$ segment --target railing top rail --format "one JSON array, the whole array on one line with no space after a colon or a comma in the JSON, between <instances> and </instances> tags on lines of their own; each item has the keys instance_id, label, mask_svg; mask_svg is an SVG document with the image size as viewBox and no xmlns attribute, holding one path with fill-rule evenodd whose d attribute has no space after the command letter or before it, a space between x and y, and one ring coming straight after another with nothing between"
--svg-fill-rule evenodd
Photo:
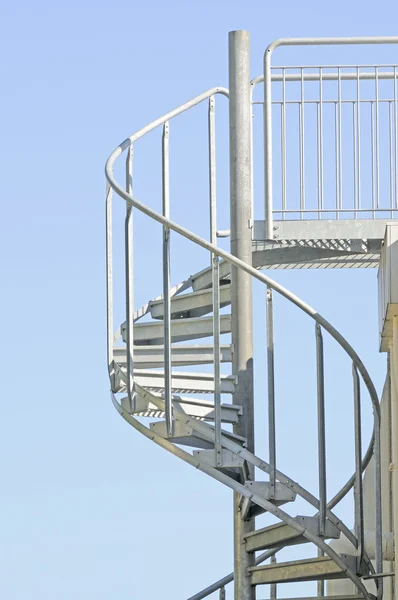
<instances>
[{"instance_id":1,"label":"railing top rail","mask_svg":"<svg viewBox=\"0 0 398 600\"><path fill-rule=\"evenodd\" d=\"M112 153L108 159L106 165L113 164L117 157L133 143L148 133L179 115L183 113L204 101L214 95L220 94L229 97L229 90L223 87L213 87L176 108L168 112L137 131L123 141Z\"/></svg>"},{"instance_id":2,"label":"railing top rail","mask_svg":"<svg viewBox=\"0 0 398 600\"><path fill-rule=\"evenodd\" d=\"M271 55L276 48L283 46L307 46L338 45L367 45L398 44L398 36L372 36L368 37L360 36L358 37L324 37L302 38L281 38L272 42L267 47L264 54L264 59L267 55Z\"/></svg>"},{"instance_id":3,"label":"railing top rail","mask_svg":"<svg viewBox=\"0 0 398 600\"><path fill-rule=\"evenodd\" d=\"M322 81L343 81L366 80L370 81L379 80L391 80L398 79L398 65L391 65L387 68L394 68L394 72L348 72L322 73ZM312 73L304 72L305 69L323 69L334 68L340 70L346 66L332 67L328 65L323 66L271 67L271 70L299 69L304 73L281 74L283 73L271 74L271 82L283 82L320 81L321 73ZM251 81L252 88L259 84L264 82L264 75L259 75ZM350 66L346 68L352 68L359 69L359 66ZM377 69L381 67L377 65L371 68Z\"/></svg>"}]
</instances>

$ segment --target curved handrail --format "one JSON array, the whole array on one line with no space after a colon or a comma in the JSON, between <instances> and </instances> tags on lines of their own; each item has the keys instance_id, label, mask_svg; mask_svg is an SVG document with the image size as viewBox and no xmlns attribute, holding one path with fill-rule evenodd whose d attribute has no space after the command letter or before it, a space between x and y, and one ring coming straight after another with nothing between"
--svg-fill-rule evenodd
<instances>
[{"instance_id":1,"label":"curved handrail","mask_svg":"<svg viewBox=\"0 0 398 600\"><path fill-rule=\"evenodd\" d=\"M243 496L247 498L297 531L313 543L336 563L343 573L353 582L363 595L366 600L371 600L372 597L358 576L346 565L342 559L329 545L316 535L306 529L287 513L274 505L271 501L266 500L226 474L205 462L199 460L195 456L176 446L171 442L151 430L141 423L120 405L113 394L111 394L113 404L121 416L138 431L169 452L207 474ZM143 388L137 385L144 397L148 397L156 404L161 405L163 401ZM251 453L242 449L222 436L223 447L237 447L243 456ZM185 413L175 410L176 419L187 420ZM264 460L255 465L260 467L265 465Z\"/></svg>"},{"instance_id":2,"label":"curved handrail","mask_svg":"<svg viewBox=\"0 0 398 600\"><path fill-rule=\"evenodd\" d=\"M164 226L198 245L262 282L294 304L308 315L328 332L346 352L359 372L370 396L374 411L374 446L376 478L380 480L380 410L377 392L367 370L357 353L345 338L321 315L309 305L281 285L244 262L143 204L120 187L113 177L113 166L117 158L134 142L155 128L208 98L218 93L228 96L228 91L224 88L212 88L143 128L127 138L113 151L107 161L105 169L107 184L107 209L108 217L113 190L126 201L129 207L133 207ZM155 435L121 407L113 396L114 404L125 419L137 429L184 460L193 464L191 455L179 449L166 440ZM294 520L289 515L267 502L267 510L287 523ZM354 475L333 499L334 505L351 489L353 483ZM313 543L330 555L330 547L314 535ZM355 574L351 573L354 582L361 590L365 597L368 597L366 589ZM376 498L376 521L378 527L381 523L381 508ZM362 468L370 461L372 442L362 462ZM252 455L260 469L267 471L267 464ZM330 557L345 570L347 569L337 554ZM109 303L110 297L108 291L108 343L109 341ZM255 502L262 506L263 499L256 497ZM226 445L234 443L224 438L222 442ZM213 477L217 474L221 475L217 469L213 469L216 473L210 473ZM278 471L278 477L290 481ZM215 477L221 481L224 477ZM222 482L231 487L228 482ZM299 486L307 494L309 493Z\"/></svg>"}]
</instances>

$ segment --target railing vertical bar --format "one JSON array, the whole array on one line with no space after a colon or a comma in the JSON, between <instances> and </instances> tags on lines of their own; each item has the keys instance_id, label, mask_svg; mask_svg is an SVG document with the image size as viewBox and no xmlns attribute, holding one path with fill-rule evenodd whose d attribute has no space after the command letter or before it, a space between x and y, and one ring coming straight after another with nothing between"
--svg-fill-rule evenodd
<instances>
[{"instance_id":1,"label":"railing vertical bar","mask_svg":"<svg viewBox=\"0 0 398 600\"><path fill-rule=\"evenodd\" d=\"M226 600L226 592L225 587L221 587L219 591L219 600Z\"/></svg>"},{"instance_id":2,"label":"railing vertical bar","mask_svg":"<svg viewBox=\"0 0 398 600\"><path fill-rule=\"evenodd\" d=\"M381 488L382 484L381 477L381 430L380 415L374 408L374 429L375 433L374 444L375 483L376 492L375 495L375 519L376 541L376 573L383 573L383 549L382 545L383 535L382 507ZM377 598L380 600L383 596L383 578L374 581L377 585Z\"/></svg>"},{"instance_id":3,"label":"railing vertical bar","mask_svg":"<svg viewBox=\"0 0 398 600\"><path fill-rule=\"evenodd\" d=\"M214 372L214 395L215 417L215 454L216 466L222 466L221 427L221 384L220 347L220 309L219 286L219 257L211 252L212 284L213 322L213 344L214 356L213 360ZM208 123L209 163L209 187L210 209L210 237L212 245L217 245L216 197L216 157L215 134L215 99L213 95L209 100Z\"/></svg>"},{"instance_id":4,"label":"railing vertical bar","mask_svg":"<svg viewBox=\"0 0 398 600\"><path fill-rule=\"evenodd\" d=\"M283 69L282 74L282 85L281 126L281 149L282 171L282 211L286 210L286 82L285 78L286 76L285 69ZM282 219L287 218L284 211L282 214Z\"/></svg>"},{"instance_id":5,"label":"railing vertical bar","mask_svg":"<svg viewBox=\"0 0 398 600\"><path fill-rule=\"evenodd\" d=\"M338 71L338 101L339 123L339 197L340 209L344 208L343 207L343 161L342 132L342 114L341 75L341 70L339 66Z\"/></svg>"},{"instance_id":6,"label":"railing vertical bar","mask_svg":"<svg viewBox=\"0 0 398 600\"><path fill-rule=\"evenodd\" d=\"M376 105L375 126L376 148L375 147L376 159L376 194L377 208L380 208L380 194L379 192L380 188L380 184L379 155L379 84L378 86L379 81L378 79L379 73L378 66L375 69L375 101Z\"/></svg>"},{"instance_id":7,"label":"railing vertical bar","mask_svg":"<svg viewBox=\"0 0 398 600\"><path fill-rule=\"evenodd\" d=\"M270 600L276 600L277 598L277 585L278 584L274 583L270 585ZM275 555L273 555L270 560L271 564L276 564L277 560Z\"/></svg>"},{"instance_id":8,"label":"railing vertical bar","mask_svg":"<svg viewBox=\"0 0 398 600\"><path fill-rule=\"evenodd\" d=\"M398 208L398 120L397 89L397 67L394 67L394 142L395 164L395 205L394 203L395 208Z\"/></svg>"},{"instance_id":9,"label":"railing vertical bar","mask_svg":"<svg viewBox=\"0 0 398 600\"><path fill-rule=\"evenodd\" d=\"M325 530L327 504L326 495L326 439L325 416L324 372L324 355L322 331L320 324L316 323L315 334L316 332L316 354L317 376L317 402L318 424L318 458L319 480L319 534L324 536Z\"/></svg>"},{"instance_id":10,"label":"railing vertical bar","mask_svg":"<svg viewBox=\"0 0 398 600\"><path fill-rule=\"evenodd\" d=\"M275 387L274 364L274 338L273 315L273 300L272 289L267 286L266 297L266 312L267 334L267 363L268 385L268 419L269 441L270 484L269 496L270 500L275 498L276 472L276 446L275 423Z\"/></svg>"},{"instance_id":11,"label":"railing vertical bar","mask_svg":"<svg viewBox=\"0 0 398 600\"><path fill-rule=\"evenodd\" d=\"M317 597L321 597L321 598L325 596L325 581L323 580L319 580L317 583ZM325 552L320 549L318 549L317 555L319 556L317 557L321 557L325 556Z\"/></svg>"},{"instance_id":12,"label":"railing vertical bar","mask_svg":"<svg viewBox=\"0 0 398 600\"><path fill-rule=\"evenodd\" d=\"M323 177L323 71L321 67L319 70L319 121L320 119L319 128L319 149L320 155L319 159L320 171L320 210L323 210L324 206L324 200ZM321 216L319 213L319 219Z\"/></svg>"},{"instance_id":13,"label":"railing vertical bar","mask_svg":"<svg viewBox=\"0 0 398 600\"><path fill-rule=\"evenodd\" d=\"M355 480L354 489L355 511L355 533L358 544L358 554L359 562L358 567L361 566L364 556L364 519L363 496L362 467L362 446L361 423L361 414L360 385L359 376L354 363L352 367L354 390L354 414L355 436Z\"/></svg>"},{"instance_id":14,"label":"railing vertical bar","mask_svg":"<svg viewBox=\"0 0 398 600\"><path fill-rule=\"evenodd\" d=\"M390 218L393 218L394 198L394 169L393 165L394 161L393 154L393 119L392 104L393 103L389 102L389 142L390 164L390 206L391 210L390 214Z\"/></svg>"},{"instance_id":15,"label":"railing vertical bar","mask_svg":"<svg viewBox=\"0 0 398 600\"><path fill-rule=\"evenodd\" d=\"M164 390L166 425L168 437L172 437L174 431L172 401L171 372L171 313L170 290L170 231L168 227L163 226L163 289L164 311L163 322L164 320ZM165 122L163 127L162 146L162 206L163 216L170 218L169 174L169 122Z\"/></svg>"},{"instance_id":16,"label":"railing vertical bar","mask_svg":"<svg viewBox=\"0 0 398 600\"><path fill-rule=\"evenodd\" d=\"M339 207L339 159L338 157L339 151L338 120L338 105L336 101L335 106L335 175L336 197L336 219L340 218L339 217L339 211L338 213Z\"/></svg>"},{"instance_id":17,"label":"railing vertical bar","mask_svg":"<svg viewBox=\"0 0 398 600\"><path fill-rule=\"evenodd\" d=\"M304 100L304 75L303 68L301 68L301 100L299 106L300 111L299 126L299 133L300 155L300 208L305 210L305 158L304 154L305 144L305 134L304 129L305 125L304 120L305 115L304 112L305 107ZM300 219L303 219L303 214L301 211L300 215Z\"/></svg>"},{"instance_id":18,"label":"railing vertical bar","mask_svg":"<svg viewBox=\"0 0 398 600\"><path fill-rule=\"evenodd\" d=\"M135 410L134 378L134 359L133 355L134 349L134 278L133 255L133 212L131 204L127 203L126 206L125 229L125 276L126 298L126 348L127 354L126 358L127 370L127 386L128 406L130 411ZM133 144L128 149L126 160L126 191L130 196L132 193L132 179L133 157Z\"/></svg>"},{"instance_id":19,"label":"railing vertical bar","mask_svg":"<svg viewBox=\"0 0 398 600\"><path fill-rule=\"evenodd\" d=\"M361 166L360 137L360 88L359 67L357 67L357 207L361 209ZM354 213L354 217L357 219L358 213Z\"/></svg>"},{"instance_id":20,"label":"railing vertical bar","mask_svg":"<svg viewBox=\"0 0 398 600\"><path fill-rule=\"evenodd\" d=\"M264 61L264 157L265 165L264 172L265 180L264 184L265 194L265 209L266 235L267 239L273 240L273 181L272 148L273 144L272 135L272 89L271 66L271 54L266 54Z\"/></svg>"},{"instance_id":21,"label":"railing vertical bar","mask_svg":"<svg viewBox=\"0 0 398 600\"><path fill-rule=\"evenodd\" d=\"M110 376L112 376L113 362L113 349L114 345L113 332L113 274L112 251L112 208L113 190L108 182L106 185L106 262L107 280L106 284L107 304L107 349L108 371ZM112 392L114 388L112 384Z\"/></svg>"},{"instance_id":22,"label":"railing vertical bar","mask_svg":"<svg viewBox=\"0 0 398 600\"><path fill-rule=\"evenodd\" d=\"M317 218L319 219L321 215L320 213L321 201L321 177L320 154L320 102L317 102L316 106L317 110L317 210Z\"/></svg>"},{"instance_id":23,"label":"railing vertical bar","mask_svg":"<svg viewBox=\"0 0 398 600\"><path fill-rule=\"evenodd\" d=\"M357 149L357 124L356 117L355 102L352 103L353 111L353 209L357 208Z\"/></svg>"},{"instance_id":24,"label":"railing vertical bar","mask_svg":"<svg viewBox=\"0 0 398 600\"><path fill-rule=\"evenodd\" d=\"M375 143L374 134L375 126L374 111L375 113L374 107L374 103L372 100L371 105L371 174L372 196L372 208L375 209L376 207L375 181ZM372 217L375 218L375 210L372 211Z\"/></svg>"}]
</instances>

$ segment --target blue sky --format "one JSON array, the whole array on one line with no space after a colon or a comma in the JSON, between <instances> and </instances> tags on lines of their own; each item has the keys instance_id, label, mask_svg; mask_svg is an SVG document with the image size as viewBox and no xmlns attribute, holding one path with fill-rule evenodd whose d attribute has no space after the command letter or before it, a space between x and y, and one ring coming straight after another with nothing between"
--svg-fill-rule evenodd
<instances>
[{"instance_id":1,"label":"blue sky","mask_svg":"<svg viewBox=\"0 0 398 600\"><path fill-rule=\"evenodd\" d=\"M252 41L252 76L260 74L263 51L269 42L281 36L393 35L398 9L390 2L346 2L320 3L313 0L280 3L195 0L184 2L69 1L56 3L40 1L1 3L2 91L2 217L1 221L2 269L2 389L0 445L2 460L1 596L7 600L132 599L144 598L183 599L232 569L231 494L138 436L117 414L110 404L105 356L104 163L111 150L130 133L171 108L214 85L227 85L227 32L234 29L249 29ZM330 318L362 352L380 389L385 357L378 356L376 272L279 272L274 275ZM285 393L281 419L288 434L293 424L287 417L308 410L281 366ZM156 256L141 252L142 301L161 292L149 269L156 268ZM395 51L364 49L351 60L397 62ZM137 157L142 173L137 185L144 198L152 188L152 164ZM174 210L188 220L187 197L176 187ZM195 141L190 129L179 129L181 149ZM324 60L345 61L343 49L323 53ZM181 173L192 169L188 152L181 164ZM283 460L294 469L297 465L287 448ZM314 54L305 49L302 59L312 62ZM152 205L159 208L160 196L153 194ZM193 214L202 214L199 196ZM332 463L333 472L339 472L339 462ZM284 337L284 321L277 321ZM301 357L299 344L293 361ZM258 340L260 362L264 353ZM309 444L302 450L312 456ZM289 56L281 50L280 61ZM189 189L189 180L180 189Z\"/></svg>"}]
</instances>

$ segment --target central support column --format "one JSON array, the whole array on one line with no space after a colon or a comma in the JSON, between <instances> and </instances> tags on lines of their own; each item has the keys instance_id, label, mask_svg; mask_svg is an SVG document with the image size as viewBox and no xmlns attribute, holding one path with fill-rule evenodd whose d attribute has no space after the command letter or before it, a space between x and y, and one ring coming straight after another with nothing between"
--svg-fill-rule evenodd
<instances>
[{"instance_id":1,"label":"central support column","mask_svg":"<svg viewBox=\"0 0 398 600\"><path fill-rule=\"evenodd\" d=\"M231 254L252 265L251 204L252 177L251 158L251 133L250 70L250 42L249 33L245 31L234 31L229 33L229 89L230 95L229 108L230 146L230 208ZM238 376L238 384L233 396L233 403L243 406L243 416L235 429L236 433L247 438L247 450L254 451L253 377L253 334L252 311L252 280L249 275L232 266L231 298L233 358L233 373ZM254 519L243 522L239 508L239 495L234 493L234 554L235 600L254 600L255 592L247 575L247 567L254 565L254 555L247 553L241 536L254 530ZM254 480L254 472L249 475Z\"/></svg>"}]
</instances>

